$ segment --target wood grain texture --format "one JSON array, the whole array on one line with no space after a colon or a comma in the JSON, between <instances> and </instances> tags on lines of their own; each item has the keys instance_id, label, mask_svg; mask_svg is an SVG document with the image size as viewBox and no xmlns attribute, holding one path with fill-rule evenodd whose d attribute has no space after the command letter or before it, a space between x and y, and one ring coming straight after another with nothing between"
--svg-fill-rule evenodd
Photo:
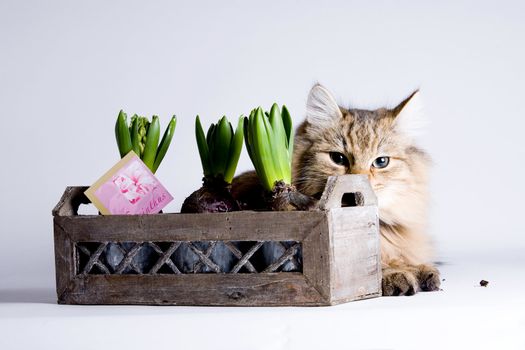
<instances>
[{"instance_id":1,"label":"wood grain texture","mask_svg":"<svg viewBox=\"0 0 525 350\"><path fill-rule=\"evenodd\" d=\"M362 176L348 175L329 179L318 210L283 212L257 212L251 211L205 214L167 214L119 216L77 216L78 205L87 201L83 193L86 187L68 187L54 210L55 250L58 302L66 304L136 304L159 305L304 306L331 305L380 295L381 276L377 200L366 178ZM253 273L212 273L178 274L175 266L174 274L107 274L97 275L76 273L77 265L74 246L78 242L172 242L177 241L226 241L245 241L258 242L259 246L268 241L297 241L302 246L303 272L276 272L256 273L248 260L250 252L243 258L241 251L234 250L234 255L241 260L236 267L237 272L243 264ZM341 202L345 193L359 193L357 206L341 208ZM172 262L169 258L177 246L172 243L167 253L157 251L164 259L153 267L156 272L164 262ZM122 261L119 271L130 265L133 254L133 249ZM201 261L213 268L215 264L204 251L200 254ZM87 261L96 265L96 259Z\"/></svg>"},{"instance_id":2,"label":"wood grain texture","mask_svg":"<svg viewBox=\"0 0 525 350\"><path fill-rule=\"evenodd\" d=\"M331 257L331 296L333 301L346 302L357 298L381 295L381 273L379 237L377 233L379 225L377 207L373 206L345 208L334 209L329 212L329 226L332 233L330 245Z\"/></svg>"},{"instance_id":3,"label":"wood grain texture","mask_svg":"<svg viewBox=\"0 0 525 350\"><path fill-rule=\"evenodd\" d=\"M170 241L225 240L229 241L258 240L264 236L264 240L279 241L302 241L324 216L323 212L261 212L241 211L243 212L219 213L187 214L174 213L172 214L99 216L95 215L83 216L58 216L54 218L68 233L75 241Z\"/></svg>"},{"instance_id":4,"label":"wood grain texture","mask_svg":"<svg viewBox=\"0 0 525 350\"><path fill-rule=\"evenodd\" d=\"M134 275L117 275L113 276L99 275L89 275L82 279L78 278L73 279L71 289L59 299L59 303L68 304L128 304L161 305L258 306L280 306L327 305L327 301L320 295L317 290L309 285L302 274L298 273L253 274L237 274L233 275L213 274L140 276Z\"/></svg>"},{"instance_id":5,"label":"wood grain texture","mask_svg":"<svg viewBox=\"0 0 525 350\"><path fill-rule=\"evenodd\" d=\"M68 235L60 226L55 223L54 226L54 239L55 261L56 286L57 296L59 300L65 295L67 294L69 286L74 277L74 272L76 263L76 259L74 255L74 250L73 243Z\"/></svg>"},{"instance_id":6,"label":"wood grain texture","mask_svg":"<svg viewBox=\"0 0 525 350\"><path fill-rule=\"evenodd\" d=\"M330 265L331 261L330 256L330 233L326 215L319 224L310 231L310 235L303 241L303 272L305 276L311 284L326 300L331 301L331 292L330 287L331 283L330 276Z\"/></svg>"}]
</instances>

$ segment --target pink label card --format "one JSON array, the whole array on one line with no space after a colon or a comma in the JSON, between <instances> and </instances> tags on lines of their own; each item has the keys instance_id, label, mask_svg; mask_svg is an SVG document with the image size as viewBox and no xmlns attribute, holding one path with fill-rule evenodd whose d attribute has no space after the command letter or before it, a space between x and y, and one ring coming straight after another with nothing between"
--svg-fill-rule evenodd
<instances>
[{"instance_id":1,"label":"pink label card","mask_svg":"<svg viewBox=\"0 0 525 350\"><path fill-rule=\"evenodd\" d=\"M107 215L130 215L155 214L162 210L173 198L151 171L132 150L85 192L86 195L102 214Z\"/></svg>"}]
</instances>

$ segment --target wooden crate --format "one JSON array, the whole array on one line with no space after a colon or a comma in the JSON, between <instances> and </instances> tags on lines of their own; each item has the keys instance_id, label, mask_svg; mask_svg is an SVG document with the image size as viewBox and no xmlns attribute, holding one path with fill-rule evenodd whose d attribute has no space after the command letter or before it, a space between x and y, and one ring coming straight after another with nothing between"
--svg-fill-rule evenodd
<instances>
[{"instance_id":1,"label":"wooden crate","mask_svg":"<svg viewBox=\"0 0 525 350\"><path fill-rule=\"evenodd\" d=\"M133 215L125 216L77 215L79 205L90 201L84 196L85 187L67 187L61 199L53 211L57 294L59 304L135 304L158 305L297 306L332 305L381 295L381 276L378 211L376 198L366 177L357 174L329 178L317 211L263 212L246 211L226 213ZM267 266L254 266L253 259L266 241L287 247L280 258ZM208 273L189 273L173 262L174 253L182 246L189 248L200 266L205 266ZM211 259L213 248L218 244L227 247L237 260L229 271L224 271ZM152 264L146 268L137 265L136 258L141 250L146 248L156 254ZM121 249L121 260L110 265L109 247ZM283 271L281 267L293 260L299 268L294 271ZM212 249L201 249L203 241ZM250 248L239 249L239 241ZM342 207L347 201L355 206Z\"/></svg>"}]
</instances>

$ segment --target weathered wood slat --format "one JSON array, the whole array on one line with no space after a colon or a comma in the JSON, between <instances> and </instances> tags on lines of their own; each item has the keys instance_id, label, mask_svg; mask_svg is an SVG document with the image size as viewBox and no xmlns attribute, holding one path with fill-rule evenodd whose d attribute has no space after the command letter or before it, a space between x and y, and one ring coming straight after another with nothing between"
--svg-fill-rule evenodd
<instances>
[{"instance_id":1,"label":"weathered wood slat","mask_svg":"<svg viewBox=\"0 0 525 350\"><path fill-rule=\"evenodd\" d=\"M134 272L140 273L141 271L140 267L136 264L134 260L133 259L129 265ZM116 248L122 253L123 257L126 256L128 251L127 250L123 248L122 244L116 244L115 247ZM79 247L78 243L77 246L78 247Z\"/></svg>"},{"instance_id":2,"label":"weathered wood slat","mask_svg":"<svg viewBox=\"0 0 525 350\"><path fill-rule=\"evenodd\" d=\"M291 259L297 251L300 245L300 244L297 243L286 250L284 254L274 263L267 267L263 272L272 272L276 271L279 267L287 261Z\"/></svg>"},{"instance_id":3,"label":"weathered wood slat","mask_svg":"<svg viewBox=\"0 0 525 350\"><path fill-rule=\"evenodd\" d=\"M128 251L124 257L124 258L117 267L115 271L116 274L122 274L126 268L130 266L134 257L136 256L138 252L142 245L142 243L136 243L132 248L132 249Z\"/></svg>"},{"instance_id":4,"label":"weathered wood slat","mask_svg":"<svg viewBox=\"0 0 525 350\"><path fill-rule=\"evenodd\" d=\"M100 264L99 258L102 252L103 252L107 245L107 243L102 243L92 255L87 248L83 247L80 247L83 252L89 257L89 260L84 268L82 272L83 275L88 274L93 267L95 265L99 267L104 273L108 274L110 273L106 266L101 263Z\"/></svg>"},{"instance_id":5,"label":"weathered wood slat","mask_svg":"<svg viewBox=\"0 0 525 350\"><path fill-rule=\"evenodd\" d=\"M257 240L257 237L265 237L265 240L280 241L301 241L308 235L310 231L324 216L324 212L258 212L245 211L241 212L204 214L182 214L178 213L170 214L116 216L58 216L54 218L68 233L75 241L173 241L220 240L236 241Z\"/></svg>"},{"instance_id":6,"label":"weathered wood slat","mask_svg":"<svg viewBox=\"0 0 525 350\"><path fill-rule=\"evenodd\" d=\"M153 247L155 251L161 255L160 259L157 262L152 268L150 273L156 274L163 264L167 264L171 269L174 273L179 274L181 273L170 258L171 256L180 245L180 242L176 242L172 243L166 252L162 252L162 251L157 245L152 242L149 242L149 245Z\"/></svg>"},{"instance_id":7,"label":"weathered wood slat","mask_svg":"<svg viewBox=\"0 0 525 350\"><path fill-rule=\"evenodd\" d=\"M333 261L330 259L331 255L330 250L330 232L326 216L317 226L312 229L309 236L302 242L303 256L303 273L313 287L322 295L327 299L330 299L331 290L330 289L331 284L330 273L330 265Z\"/></svg>"},{"instance_id":8,"label":"weathered wood slat","mask_svg":"<svg viewBox=\"0 0 525 350\"><path fill-rule=\"evenodd\" d=\"M205 253L204 253L193 244L190 244L189 247L194 253L198 255L201 260L196 266L195 271L199 270L203 265L205 265L211 269L216 273L220 273L220 267L212 261L209 257L213 249L217 243L216 241L212 242L208 248Z\"/></svg>"},{"instance_id":9,"label":"weathered wood slat","mask_svg":"<svg viewBox=\"0 0 525 350\"><path fill-rule=\"evenodd\" d=\"M226 242L226 246L230 249L239 260L237 264L232 268L232 272L237 273L244 265L252 274L257 272L253 265L248 261L253 255L264 243L263 241L259 241L253 246L249 249L247 253L243 256L241 252L230 242Z\"/></svg>"},{"instance_id":10,"label":"weathered wood slat","mask_svg":"<svg viewBox=\"0 0 525 350\"><path fill-rule=\"evenodd\" d=\"M54 240L55 260L56 288L58 300L68 293L68 287L74 277L74 272L76 261L74 254L74 250L73 243L67 233L60 226L55 223L54 226Z\"/></svg>"},{"instance_id":11,"label":"weathered wood slat","mask_svg":"<svg viewBox=\"0 0 525 350\"><path fill-rule=\"evenodd\" d=\"M237 306L328 305L329 301L319 294L317 290L309 285L302 274L298 273L250 274L243 274L229 275L213 274L140 276L134 275L121 275L108 277L104 275L89 275L83 281L75 279L71 290L58 302L69 304L133 304L156 305L204 305L217 306L224 305Z\"/></svg>"}]
</instances>

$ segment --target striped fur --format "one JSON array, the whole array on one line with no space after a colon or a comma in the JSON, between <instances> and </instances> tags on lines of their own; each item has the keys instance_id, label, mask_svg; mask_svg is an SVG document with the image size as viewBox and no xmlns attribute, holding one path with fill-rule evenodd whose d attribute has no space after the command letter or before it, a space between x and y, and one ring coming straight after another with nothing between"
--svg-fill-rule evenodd
<instances>
[{"instance_id":1,"label":"striped fur","mask_svg":"<svg viewBox=\"0 0 525 350\"><path fill-rule=\"evenodd\" d=\"M424 123L422 118L418 90L413 93L393 109L382 108L374 110L350 109L339 107L328 90L319 84L312 87L307 104L307 119L298 127L295 142L293 165L293 175L294 183L299 191L318 198L323 190L328 176L346 174L367 174L378 199L381 227L382 262L383 268L383 291L385 295L409 295L421 290L435 290L439 288L439 272L431 265L432 251L428 238L425 233L427 224L429 156L413 141ZM344 154L349 160L349 166L337 165L330 157L330 152L338 152ZM371 163L378 157L390 156L390 164L382 169L374 168Z\"/></svg>"}]
</instances>

